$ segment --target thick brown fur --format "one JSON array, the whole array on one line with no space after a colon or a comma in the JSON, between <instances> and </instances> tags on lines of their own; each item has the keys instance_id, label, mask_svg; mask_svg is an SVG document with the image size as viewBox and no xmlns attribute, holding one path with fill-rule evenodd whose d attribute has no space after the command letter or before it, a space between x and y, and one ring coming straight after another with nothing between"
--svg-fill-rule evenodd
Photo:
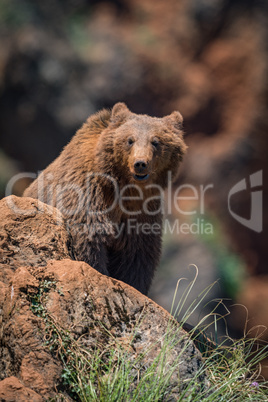
<instances>
[{"instance_id":1,"label":"thick brown fur","mask_svg":"<svg viewBox=\"0 0 268 402\"><path fill-rule=\"evenodd\" d=\"M91 116L63 150L59 157L47 167L25 191L24 196L36 198L60 209L67 221L73 241L73 248L76 259L85 261L100 272L126 282L147 295L161 252L162 212L158 186L163 190L168 184L168 173L173 181L177 176L178 168L186 149L182 136L182 117L179 112L174 112L169 116L158 118L131 113L124 103L117 103L111 111L104 110ZM144 234L143 227L147 228Z\"/></svg>"}]
</instances>

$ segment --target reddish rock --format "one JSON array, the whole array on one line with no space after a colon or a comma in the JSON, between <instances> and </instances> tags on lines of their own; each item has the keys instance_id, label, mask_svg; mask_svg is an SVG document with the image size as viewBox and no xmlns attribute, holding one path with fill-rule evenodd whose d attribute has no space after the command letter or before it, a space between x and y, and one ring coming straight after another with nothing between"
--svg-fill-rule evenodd
<instances>
[{"instance_id":1,"label":"reddish rock","mask_svg":"<svg viewBox=\"0 0 268 402\"><path fill-rule=\"evenodd\" d=\"M12 376L8 378L7 378L2 381L0 381L0 400L3 401L8 402L25 401L39 402L43 401L43 398L35 392L29 388L25 387L16 377Z\"/></svg>"},{"instance_id":2,"label":"reddish rock","mask_svg":"<svg viewBox=\"0 0 268 402\"><path fill-rule=\"evenodd\" d=\"M69 237L66 231L61 214L57 209L49 206L39 201L28 198L22 198L14 196L10 196L0 201L0 214L1 218L0 229L0 264L4 264L13 269L23 265L28 266L39 266L46 265L46 261L50 259L60 259L69 257L68 245L69 241Z\"/></svg>"},{"instance_id":3,"label":"reddish rock","mask_svg":"<svg viewBox=\"0 0 268 402\"><path fill-rule=\"evenodd\" d=\"M170 379L169 387L175 400L180 393L182 384L195 376L201 364L201 356L188 336L165 310L133 288L119 281L102 275L84 262L74 261L68 258L68 234L54 209L43 210L43 205L38 205L36 200L11 198L16 201L21 210L19 217L9 208L6 198L0 202L2 217L0 228L2 235L1 251L3 256L0 272L0 393L2 400L8 401L17 400L37 401L62 396L66 400L70 400L61 378L63 367L62 362L56 352L52 353L45 341L50 339L50 329L44 317L48 317L60 330L68 330L70 334L80 345L89 350L96 347L102 348L122 346L128 353L129 358L133 360L149 349L148 353L141 360L140 376L144 367L148 367L159 354L166 336L171 336L170 350L166 354L166 363L167 369L178 359L179 364ZM206 377L197 375L196 381L201 384L206 384ZM43 295L41 290L46 282L46 289ZM26 250L30 250L28 260ZM59 395L58 389L64 390ZM55 259L48 260L49 256Z\"/></svg>"}]
</instances>

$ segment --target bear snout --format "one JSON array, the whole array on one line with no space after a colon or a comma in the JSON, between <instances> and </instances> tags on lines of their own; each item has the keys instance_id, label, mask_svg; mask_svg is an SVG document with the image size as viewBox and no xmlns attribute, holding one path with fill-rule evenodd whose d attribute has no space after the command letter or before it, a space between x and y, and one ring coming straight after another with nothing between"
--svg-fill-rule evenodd
<instances>
[{"instance_id":1,"label":"bear snout","mask_svg":"<svg viewBox=\"0 0 268 402\"><path fill-rule=\"evenodd\" d=\"M149 177L149 163L143 160L139 160L135 162L134 163L133 168L134 166L134 172L133 176L136 181L146 181Z\"/></svg>"},{"instance_id":2,"label":"bear snout","mask_svg":"<svg viewBox=\"0 0 268 402\"><path fill-rule=\"evenodd\" d=\"M146 161L141 160L134 162L134 169L136 174L143 174L147 173L148 163L144 162Z\"/></svg>"}]
</instances>

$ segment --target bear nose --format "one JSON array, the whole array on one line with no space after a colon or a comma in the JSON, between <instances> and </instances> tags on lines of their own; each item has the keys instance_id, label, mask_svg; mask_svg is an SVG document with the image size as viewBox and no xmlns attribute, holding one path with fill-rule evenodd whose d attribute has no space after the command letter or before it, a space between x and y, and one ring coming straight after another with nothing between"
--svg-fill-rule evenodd
<instances>
[{"instance_id":1,"label":"bear nose","mask_svg":"<svg viewBox=\"0 0 268 402\"><path fill-rule=\"evenodd\" d=\"M143 173L147 167L147 163L144 161L141 160L134 163L134 168L136 173Z\"/></svg>"}]
</instances>

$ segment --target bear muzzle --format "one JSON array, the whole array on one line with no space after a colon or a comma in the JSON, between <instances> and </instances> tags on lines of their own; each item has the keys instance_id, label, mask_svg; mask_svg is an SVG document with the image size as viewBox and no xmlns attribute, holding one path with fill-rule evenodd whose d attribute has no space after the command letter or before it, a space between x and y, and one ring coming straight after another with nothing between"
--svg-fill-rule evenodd
<instances>
[{"instance_id":1,"label":"bear muzzle","mask_svg":"<svg viewBox=\"0 0 268 402\"><path fill-rule=\"evenodd\" d=\"M134 179L138 181L142 181L148 179L149 177L148 169L149 165L148 163L143 160L139 160L134 163L134 171L133 175Z\"/></svg>"}]
</instances>

